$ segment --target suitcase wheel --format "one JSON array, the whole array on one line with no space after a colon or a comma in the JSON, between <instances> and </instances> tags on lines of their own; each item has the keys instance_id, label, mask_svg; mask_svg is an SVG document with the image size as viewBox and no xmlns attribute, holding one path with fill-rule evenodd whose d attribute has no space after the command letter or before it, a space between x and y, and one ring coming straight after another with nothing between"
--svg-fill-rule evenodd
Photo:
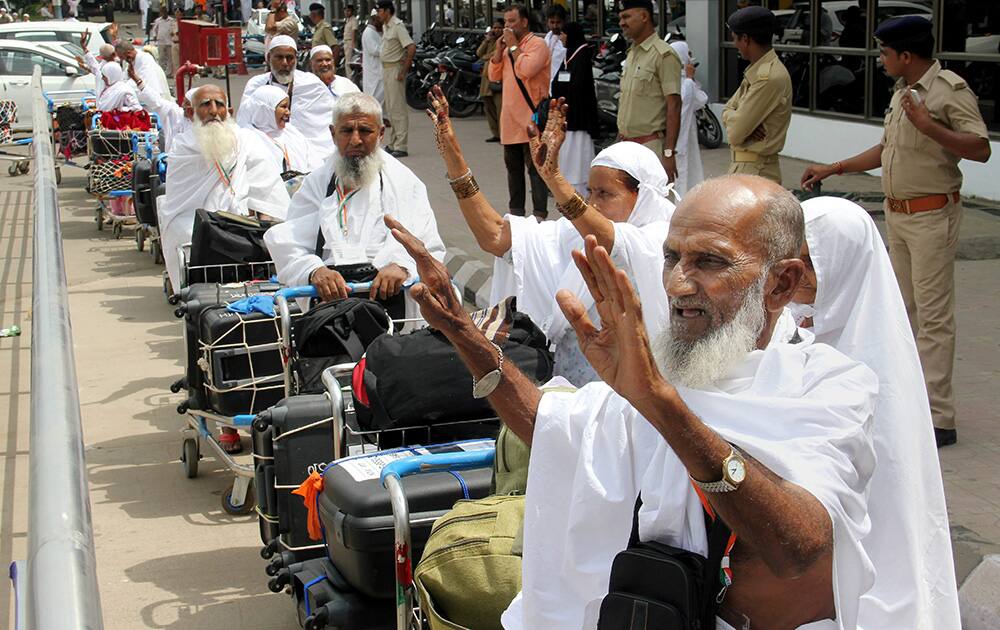
<instances>
[{"instance_id":1,"label":"suitcase wheel","mask_svg":"<svg viewBox=\"0 0 1000 630\"><path fill-rule=\"evenodd\" d=\"M232 499L233 486L231 485L222 493L221 500L222 507L225 512L232 515L247 515L254 511L255 504L255 494L248 489L246 496L241 505L234 505Z\"/></svg>"},{"instance_id":2,"label":"suitcase wheel","mask_svg":"<svg viewBox=\"0 0 1000 630\"><path fill-rule=\"evenodd\" d=\"M290 571L286 568L280 570L277 574L268 581L268 587L271 592L275 593L279 593L283 590L284 586L288 584L290 580Z\"/></svg>"},{"instance_id":3,"label":"suitcase wheel","mask_svg":"<svg viewBox=\"0 0 1000 630\"><path fill-rule=\"evenodd\" d=\"M172 393L178 393L187 386L186 383L186 378L181 378L171 384L169 388Z\"/></svg>"},{"instance_id":4,"label":"suitcase wheel","mask_svg":"<svg viewBox=\"0 0 1000 630\"><path fill-rule=\"evenodd\" d=\"M268 560L272 558L276 552L278 543L277 539L274 539L261 548L260 554L263 559ZM271 575L270 573L267 575Z\"/></svg>"},{"instance_id":5,"label":"suitcase wheel","mask_svg":"<svg viewBox=\"0 0 1000 630\"><path fill-rule=\"evenodd\" d=\"M198 464L200 457L198 441L193 438L188 438L183 441L181 461L183 462L186 477L190 479L196 478L198 474Z\"/></svg>"}]
</instances>

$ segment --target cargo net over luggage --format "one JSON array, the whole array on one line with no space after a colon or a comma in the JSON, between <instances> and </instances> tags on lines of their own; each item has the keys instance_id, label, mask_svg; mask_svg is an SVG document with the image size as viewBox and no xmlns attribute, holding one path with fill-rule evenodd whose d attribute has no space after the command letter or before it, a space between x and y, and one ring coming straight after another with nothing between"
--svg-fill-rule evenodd
<instances>
[{"instance_id":1,"label":"cargo net over luggage","mask_svg":"<svg viewBox=\"0 0 1000 630\"><path fill-rule=\"evenodd\" d=\"M254 343L253 339L278 339L278 317L261 317L258 312L250 316L228 310L224 315L232 321L230 325L210 343L202 337L198 342L200 353L198 364L204 375L203 383L210 407L227 415L259 413L272 405L284 395L284 375L280 358L278 342ZM242 409L233 408L234 404Z\"/></svg>"},{"instance_id":2,"label":"cargo net over luggage","mask_svg":"<svg viewBox=\"0 0 1000 630\"><path fill-rule=\"evenodd\" d=\"M0 144L5 144L13 141L13 132L12 128L13 124L17 119L17 107L15 102L11 100L0 100Z\"/></svg>"}]
</instances>

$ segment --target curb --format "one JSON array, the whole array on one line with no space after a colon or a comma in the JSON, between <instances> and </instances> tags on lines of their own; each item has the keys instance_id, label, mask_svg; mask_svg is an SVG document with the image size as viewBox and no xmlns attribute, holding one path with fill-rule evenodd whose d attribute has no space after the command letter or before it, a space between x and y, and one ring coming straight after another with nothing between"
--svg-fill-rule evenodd
<instances>
[{"instance_id":1,"label":"curb","mask_svg":"<svg viewBox=\"0 0 1000 630\"><path fill-rule=\"evenodd\" d=\"M444 262L453 282L461 292L463 300L479 309L490 307L490 281L492 277L492 269L459 248L448 247Z\"/></svg>"}]
</instances>

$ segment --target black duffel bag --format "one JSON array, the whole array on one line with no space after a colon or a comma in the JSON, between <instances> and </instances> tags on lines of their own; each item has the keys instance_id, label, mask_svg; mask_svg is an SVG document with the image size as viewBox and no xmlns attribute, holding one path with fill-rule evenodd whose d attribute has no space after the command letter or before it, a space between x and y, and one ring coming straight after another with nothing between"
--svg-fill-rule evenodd
<instances>
[{"instance_id":1,"label":"black duffel bag","mask_svg":"<svg viewBox=\"0 0 1000 630\"><path fill-rule=\"evenodd\" d=\"M314 394L324 392L321 376L326 368L334 365L358 362L371 342L387 331L390 319L384 307L370 299L346 298L323 303L311 308L294 321L293 334L296 351L292 366L297 378L297 394Z\"/></svg>"},{"instance_id":2,"label":"black duffel bag","mask_svg":"<svg viewBox=\"0 0 1000 630\"><path fill-rule=\"evenodd\" d=\"M487 399L477 399L472 396L473 379L452 345L442 333L432 328L425 328L405 335L383 336L371 343L365 356L355 369L352 380L357 420L362 430L386 430L494 417L492 409ZM504 350L505 363L513 363L530 378L541 384L551 378L554 360L545 336L526 314L515 312L513 298L491 309L492 315L473 317L482 323L480 329L495 331L491 339Z\"/></svg>"},{"instance_id":3,"label":"black duffel bag","mask_svg":"<svg viewBox=\"0 0 1000 630\"><path fill-rule=\"evenodd\" d=\"M269 262L271 258L263 238L264 234L274 223L227 212L212 212L202 209L197 209L192 236L189 266L196 267L258 263ZM234 273L220 274L225 277L197 277L196 282L231 282L264 279L269 275L266 265L255 265L237 273L232 277ZM254 278L255 273L264 277Z\"/></svg>"}]
</instances>

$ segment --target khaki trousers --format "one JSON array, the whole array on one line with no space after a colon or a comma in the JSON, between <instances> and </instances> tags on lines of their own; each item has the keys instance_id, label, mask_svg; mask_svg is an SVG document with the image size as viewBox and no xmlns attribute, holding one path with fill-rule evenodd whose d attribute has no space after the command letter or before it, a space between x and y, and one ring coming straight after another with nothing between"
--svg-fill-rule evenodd
<instances>
[{"instance_id":1,"label":"khaki trousers","mask_svg":"<svg viewBox=\"0 0 1000 630\"><path fill-rule=\"evenodd\" d=\"M499 122L502 109L502 92L486 94L481 97L484 105L484 112L491 132L491 136L495 138L500 138L500 126Z\"/></svg>"},{"instance_id":2,"label":"khaki trousers","mask_svg":"<svg viewBox=\"0 0 1000 630\"><path fill-rule=\"evenodd\" d=\"M392 125L387 134L386 148L398 151L407 151L408 123L408 114L405 96L405 81L397 81L397 76L402 66L401 62L389 64L383 64L383 73L386 113Z\"/></svg>"},{"instance_id":3,"label":"khaki trousers","mask_svg":"<svg viewBox=\"0 0 1000 630\"><path fill-rule=\"evenodd\" d=\"M890 259L896 275L914 334L927 388L934 426L943 429L955 429L954 397L952 385L956 328L954 314L954 263L962 214L961 203L949 201L948 205L939 210L908 214L893 212L885 208Z\"/></svg>"},{"instance_id":4,"label":"khaki trousers","mask_svg":"<svg viewBox=\"0 0 1000 630\"><path fill-rule=\"evenodd\" d=\"M175 68L173 62L173 45L158 44L157 47L158 51L159 63L164 72L168 77L173 75Z\"/></svg>"},{"instance_id":5,"label":"khaki trousers","mask_svg":"<svg viewBox=\"0 0 1000 630\"><path fill-rule=\"evenodd\" d=\"M742 161L732 160L728 173L731 174L746 174L759 176L774 181L780 185L782 182L779 160L777 155L767 156L760 155L756 160L750 161Z\"/></svg>"}]
</instances>

